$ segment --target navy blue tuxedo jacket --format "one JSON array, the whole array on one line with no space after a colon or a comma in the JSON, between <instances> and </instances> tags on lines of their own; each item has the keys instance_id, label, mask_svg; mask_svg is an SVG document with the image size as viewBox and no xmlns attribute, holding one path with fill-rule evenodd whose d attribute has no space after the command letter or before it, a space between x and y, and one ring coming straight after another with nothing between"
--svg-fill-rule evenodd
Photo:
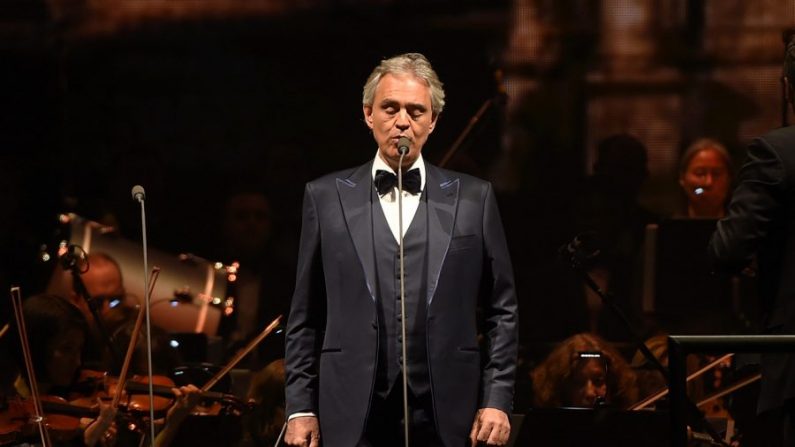
<instances>
[{"instance_id":1,"label":"navy blue tuxedo jacket","mask_svg":"<svg viewBox=\"0 0 795 447\"><path fill-rule=\"evenodd\" d=\"M362 435L371 404L377 363L379 322L376 313L374 244L371 217L373 204L371 162L359 167L328 175L306 184L296 284L286 332L286 414L312 410L320 417L322 443L327 446L355 446ZM466 442L477 408L497 408L511 414L517 353L517 305L512 268L496 201L490 184L470 176L441 169L426 163L428 250L426 344L436 428L445 444L461 446Z\"/></svg>"}]
</instances>

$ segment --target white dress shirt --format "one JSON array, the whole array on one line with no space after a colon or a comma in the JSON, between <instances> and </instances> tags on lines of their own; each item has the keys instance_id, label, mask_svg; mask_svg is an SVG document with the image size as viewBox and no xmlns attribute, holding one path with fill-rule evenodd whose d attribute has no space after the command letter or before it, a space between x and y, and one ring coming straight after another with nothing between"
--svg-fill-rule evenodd
<instances>
[{"instance_id":1,"label":"white dress shirt","mask_svg":"<svg viewBox=\"0 0 795 447\"><path fill-rule=\"evenodd\" d=\"M404 173L414 168L418 168L420 173L420 192L416 194L412 194L407 191L403 190L403 235L404 237L411 222L419 206L421 193L425 186L426 179L424 162L421 153L417 159ZM380 197L380 203L387 221L395 239L399 242L399 223L398 200L398 190L396 185L391 191L386 193ZM396 175L396 172L376 153L372 169L372 175L374 179L377 170L385 170Z\"/></svg>"}]
</instances>

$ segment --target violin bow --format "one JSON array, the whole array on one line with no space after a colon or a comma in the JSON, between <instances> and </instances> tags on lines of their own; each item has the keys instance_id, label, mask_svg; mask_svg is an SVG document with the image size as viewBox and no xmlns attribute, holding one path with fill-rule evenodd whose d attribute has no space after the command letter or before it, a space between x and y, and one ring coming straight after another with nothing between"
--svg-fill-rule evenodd
<instances>
[{"instance_id":1,"label":"violin bow","mask_svg":"<svg viewBox=\"0 0 795 447\"><path fill-rule=\"evenodd\" d=\"M277 327L282 319L282 315L280 315L270 323L256 338L252 340L239 352L200 389L201 393L208 393L213 386L230 371L249 353ZM168 432L168 420L166 426L157 436L155 446L168 445L172 439L163 439L162 436L169 438L173 432ZM170 434L164 435L166 433Z\"/></svg>"},{"instance_id":2,"label":"violin bow","mask_svg":"<svg viewBox=\"0 0 795 447\"><path fill-rule=\"evenodd\" d=\"M273 331L281 323L282 315L280 315L272 321L257 337L252 340L228 362L229 363L214 375L201 389L202 392L207 392L242 360L247 355Z\"/></svg>"},{"instance_id":3,"label":"violin bow","mask_svg":"<svg viewBox=\"0 0 795 447\"><path fill-rule=\"evenodd\" d=\"M18 329L26 369L30 386L31 395L34 405L35 417L35 421L39 429L42 443L42 447L49 447L53 444L46 426L46 421L41 401L31 355L23 313L21 292L19 286L15 286L10 289L11 297Z\"/></svg>"},{"instance_id":4,"label":"violin bow","mask_svg":"<svg viewBox=\"0 0 795 447\"><path fill-rule=\"evenodd\" d=\"M734 392L761 379L761 373L757 373L736 382L707 396L695 404L700 407L712 401Z\"/></svg>"},{"instance_id":5,"label":"violin bow","mask_svg":"<svg viewBox=\"0 0 795 447\"><path fill-rule=\"evenodd\" d=\"M670 388L666 388L645 398L629 407L628 410L640 410L645 408L668 394ZM686 377L686 383L702 375L709 370L723 362L733 357L734 353L729 353L711 362L697 371Z\"/></svg>"},{"instance_id":6,"label":"violin bow","mask_svg":"<svg viewBox=\"0 0 795 447\"><path fill-rule=\"evenodd\" d=\"M117 408L122 394L125 388L129 368L140 333L145 313L143 309L139 309L136 319L135 325L130 338L125 356L117 383L117 387L111 404L113 409ZM152 269L147 290L147 296L151 296L153 290L160 273L160 268L155 265Z\"/></svg>"}]
</instances>

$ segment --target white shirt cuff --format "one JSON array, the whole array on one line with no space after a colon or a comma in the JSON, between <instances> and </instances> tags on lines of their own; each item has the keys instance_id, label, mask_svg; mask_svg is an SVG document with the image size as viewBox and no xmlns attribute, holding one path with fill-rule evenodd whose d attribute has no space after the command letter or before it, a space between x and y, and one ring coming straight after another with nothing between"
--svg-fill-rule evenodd
<instances>
[{"instance_id":1,"label":"white shirt cuff","mask_svg":"<svg viewBox=\"0 0 795 447\"><path fill-rule=\"evenodd\" d=\"M288 417L288 421L296 418L303 417L316 417L316 414L312 412L297 412L292 414Z\"/></svg>"}]
</instances>

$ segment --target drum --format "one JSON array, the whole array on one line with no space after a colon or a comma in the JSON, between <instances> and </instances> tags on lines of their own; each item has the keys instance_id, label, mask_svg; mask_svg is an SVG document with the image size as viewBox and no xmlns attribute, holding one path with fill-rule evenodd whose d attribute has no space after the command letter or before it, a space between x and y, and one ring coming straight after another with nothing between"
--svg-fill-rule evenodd
<instances>
[{"instance_id":1,"label":"drum","mask_svg":"<svg viewBox=\"0 0 795 447\"><path fill-rule=\"evenodd\" d=\"M227 296L227 284L235 279L237 266L228 266L221 263L213 263L197 256L188 254L174 255L149 247L148 252L149 269L156 265L161 270L151 298L150 316L152 323L170 332L186 332L203 333L209 336L216 335L223 315L231 313L233 300ZM80 246L85 253L100 252L106 253L119 263L124 280L124 287L137 303L127 304L144 304L144 272L142 244L122 238L115 229L80 217L74 214L62 214L59 219L67 231L59 242L59 255L73 245Z\"/></svg>"}]
</instances>

